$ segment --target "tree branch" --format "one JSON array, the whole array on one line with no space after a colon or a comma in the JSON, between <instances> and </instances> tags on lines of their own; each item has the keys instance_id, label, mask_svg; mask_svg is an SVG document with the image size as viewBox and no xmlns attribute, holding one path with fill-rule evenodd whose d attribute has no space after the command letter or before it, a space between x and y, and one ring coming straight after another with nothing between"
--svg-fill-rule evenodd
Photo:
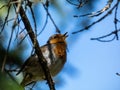
<instances>
[{"instance_id":1,"label":"tree branch","mask_svg":"<svg viewBox=\"0 0 120 90\"><path fill-rule=\"evenodd\" d=\"M42 54L41 49L40 51L38 40L37 42L36 35L34 33L29 21L24 10L22 6L21 5L19 13L23 22L27 32L28 32L28 34L34 46L35 50L35 52L38 56L39 62L42 67L47 81L49 86L50 90L55 90L54 84L50 74L49 68L47 66L47 62ZM18 5L17 3L16 6Z\"/></svg>"},{"instance_id":2,"label":"tree branch","mask_svg":"<svg viewBox=\"0 0 120 90\"><path fill-rule=\"evenodd\" d=\"M90 28L94 25L98 23L104 19L109 15L110 15L115 8L116 8L119 3L119 0L118 0L114 6L104 15L100 18L89 25L84 27L84 28L81 29L76 31L72 32L72 34L76 34L77 33L82 32L89 29Z\"/></svg>"}]
</instances>

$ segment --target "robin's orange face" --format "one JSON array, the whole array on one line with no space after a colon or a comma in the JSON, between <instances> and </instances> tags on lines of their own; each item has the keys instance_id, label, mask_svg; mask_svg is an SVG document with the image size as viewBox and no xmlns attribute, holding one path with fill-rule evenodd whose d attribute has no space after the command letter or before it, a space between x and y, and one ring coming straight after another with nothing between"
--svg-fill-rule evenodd
<instances>
[{"instance_id":1,"label":"robin's orange face","mask_svg":"<svg viewBox=\"0 0 120 90\"><path fill-rule=\"evenodd\" d=\"M52 44L61 43L65 43L66 45L66 39L65 41L66 37L68 37L67 33L64 34L56 34L52 36L49 38L48 43Z\"/></svg>"}]
</instances>

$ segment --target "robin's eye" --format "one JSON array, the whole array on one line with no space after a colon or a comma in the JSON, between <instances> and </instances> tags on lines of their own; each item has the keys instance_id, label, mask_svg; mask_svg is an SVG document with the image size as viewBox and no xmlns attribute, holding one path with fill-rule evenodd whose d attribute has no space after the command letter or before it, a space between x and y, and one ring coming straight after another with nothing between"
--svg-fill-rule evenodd
<instances>
[{"instance_id":1,"label":"robin's eye","mask_svg":"<svg viewBox=\"0 0 120 90\"><path fill-rule=\"evenodd\" d=\"M54 36L53 39L57 38L57 36Z\"/></svg>"}]
</instances>

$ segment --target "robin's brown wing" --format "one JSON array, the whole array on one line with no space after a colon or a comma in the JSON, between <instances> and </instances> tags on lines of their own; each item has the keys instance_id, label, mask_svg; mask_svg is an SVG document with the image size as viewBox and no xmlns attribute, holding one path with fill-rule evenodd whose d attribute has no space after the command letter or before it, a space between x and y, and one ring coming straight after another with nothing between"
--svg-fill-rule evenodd
<instances>
[{"instance_id":1,"label":"robin's brown wing","mask_svg":"<svg viewBox=\"0 0 120 90\"><path fill-rule=\"evenodd\" d=\"M36 54L35 54L33 55L26 60L24 64L23 64L21 68L17 73L16 75L17 75L22 72L24 72L25 69L30 66L32 67L33 66L34 68L35 65L33 64L37 64L33 62L36 62L38 60L38 58ZM48 44L41 46L42 53L43 51L44 53L44 49L45 47L46 48ZM46 50L47 49L45 49L45 50ZM36 61L35 61L35 60L36 60Z\"/></svg>"}]
</instances>

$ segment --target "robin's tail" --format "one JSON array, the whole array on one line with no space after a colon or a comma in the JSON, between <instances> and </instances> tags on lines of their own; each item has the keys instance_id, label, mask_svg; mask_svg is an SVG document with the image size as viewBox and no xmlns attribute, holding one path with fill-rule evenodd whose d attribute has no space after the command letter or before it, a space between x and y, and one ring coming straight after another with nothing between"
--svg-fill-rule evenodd
<instances>
[{"instance_id":1,"label":"robin's tail","mask_svg":"<svg viewBox=\"0 0 120 90\"><path fill-rule=\"evenodd\" d=\"M32 79L32 75L28 74L26 74L21 83L21 86L25 87L26 86L34 82Z\"/></svg>"}]
</instances>

